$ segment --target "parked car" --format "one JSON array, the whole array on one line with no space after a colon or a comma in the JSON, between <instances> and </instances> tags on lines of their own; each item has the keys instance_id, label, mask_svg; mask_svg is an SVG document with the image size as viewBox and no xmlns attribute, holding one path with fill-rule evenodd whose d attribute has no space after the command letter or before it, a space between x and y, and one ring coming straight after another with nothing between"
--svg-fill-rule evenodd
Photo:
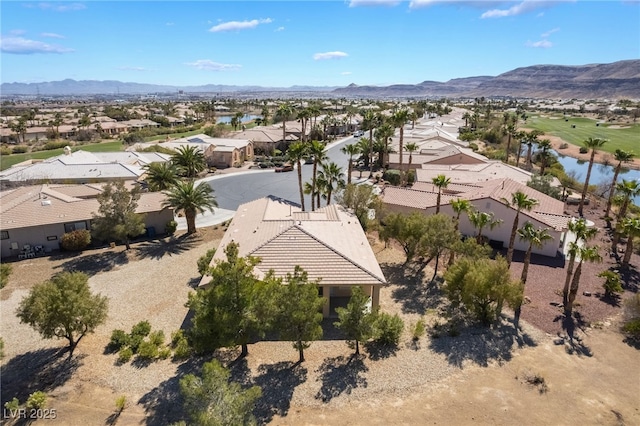
<instances>
[{"instance_id":1,"label":"parked car","mask_svg":"<svg viewBox=\"0 0 640 426\"><path fill-rule=\"evenodd\" d=\"M289 164L286 164L275 168L275 172L288 172L293 171L293 166Z\"/></svg>"},{"instance_id":2,"label":"parked car","mask_svg":"<svg viewBox=\"0 0 640 426\"><path fill-rule=\"evenodd\" d=\"M354 132L353 135L355 137L360 137L364 135L364 132L361 130Z\"/></svg>"}]
</instances>

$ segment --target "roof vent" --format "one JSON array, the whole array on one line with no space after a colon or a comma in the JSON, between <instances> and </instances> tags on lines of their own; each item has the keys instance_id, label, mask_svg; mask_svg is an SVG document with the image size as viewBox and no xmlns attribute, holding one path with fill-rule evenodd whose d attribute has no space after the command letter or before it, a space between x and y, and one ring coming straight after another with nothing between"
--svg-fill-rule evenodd
<instances>
[{"instance_id":1,"label":"roof vent","mask_svg":"<svg viewBox=\"0 0 640 426\"><path fill-rule=\"evenodd\" d=\"M50 206L52 204L51 201L52 200L42 200L41 203L42 206Z\"/></svg>"}]
</instances>

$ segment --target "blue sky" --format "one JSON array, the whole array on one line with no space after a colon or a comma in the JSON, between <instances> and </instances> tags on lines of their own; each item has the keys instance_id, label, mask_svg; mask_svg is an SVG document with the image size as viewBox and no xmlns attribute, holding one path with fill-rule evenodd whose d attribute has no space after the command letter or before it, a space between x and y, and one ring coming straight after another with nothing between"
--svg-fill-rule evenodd
<instances>
[{"instance_id":1,"label":"blue sky","mask_svg":"<svg viewBox=\"0 0 640 426\"><path fill-rule=\"evenodd\" d=\"M209 84L252 85L287 87L294 85L343 86L353 83L360 85L412 84L427 80L444 81L454 78L498 74L520 67L538 64L578 65L640 58L640 2L636 0L590 1L586 0L538 1L355 0L337 1L187 1L33 2L4 0L0 3L1 21L1 82L44 82L70 78L78 80L110 80L183 86Z\"/></svg>"}]
</instances>

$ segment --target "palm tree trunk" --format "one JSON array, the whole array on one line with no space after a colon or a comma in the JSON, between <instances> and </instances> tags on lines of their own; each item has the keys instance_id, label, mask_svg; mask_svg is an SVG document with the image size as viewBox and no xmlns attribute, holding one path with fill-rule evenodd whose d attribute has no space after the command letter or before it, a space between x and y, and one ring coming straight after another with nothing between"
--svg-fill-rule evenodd
<instances>
[{"instance_id":1,"label":"palm tree trunk","mask_svg":"<svg viewBox=\"0 0 640 426\"><path fill-rule=\"evenodd\" d=\"M304 352L302 342L298 341L299 359L299 361L297 362L301 363L305 361L304 354Z\"/></svg>"},{"instance_id":2,"label":"palm tree trunk","mask_svg":"<svg viewBox=\"0 0 640 426\"><path fill-rule=\"evenodd\" d=\"M564 307L565 315L570 316L572 312L572 308L577 295L581 273L582 265L582 259L578 265L572 280L568 300Z\"/></svg>"},{"instance_id":3,"label":"palm tree trunk","mask_svg":"<svg viewBox=\"0 0 640 426\"><path fill-rule=\"evenodd\" d=\"M189 210L185 211L185 217L187 224L187 232L188 234L192 234L196 232L196 226L195 222L196 212L192 210Z\"/></svg>"},{"instance_id":4,"label":"palm tree trunk","mask_svg":"<svg viewBox=\"0 0 640 426\"><path fill-rule=\"evenodd\" d=\"M359 355L360 354L359 347L359 342L356 338L355 340L355 346L356 350L355 351L355 355Z\"/></svg>"},{"instance_id":5,"label":"palm tree trunk","mask_svg":"<svg viewBox=\"0 0 640 426\"><path fill-rule=\"evenodd\" d=\"M297 163L297 172L299 184L299 191L301 203L301 207L303 212L305 211L305 204L303 187L302 180L302 165L300 160L298 160Z\"/></svg>"},{"instance_id":6,"label":"palm tree trunk","mask_svg":"<svg viewBox=\"0 0 640 426\"><path fill-rule=\"evenodd\" d=\"M312 211L315 211L316 206L315 205L315 192L316 184L317 164L318 160L314 159L313 169L312 182L311 201L311 205Z\"/></svg>"},{"instance_id":7,"label":"palm tree trunk","mask_svg":"<svg viewBox=\"0 0 640 426\"><path fill-rule=\"evenodd\" d=\"M522 141L519 142L519 143L517 155L516 160L516 167L519 167L519 162L521 157L522 145Z\"/></svg>"},{"instance_id":8,"label":"palm tree trunk","mask_svg":"<svg viewBox=\"0 0 640 426\"><path fill-rule=\"evenodd\" d=\"M440 210L441 196L441 188L439 187L437 198L436 213L437 214L438 214Z\"/></svg>"},{"instance_id":9,"label":"palm tree trunk","mask_svg":"<svg viewBox=\"0 0 640 426\"><path fill-rule=\"evenodd\" d=\"M511 142L511 133L508 133L508 139L506 149L506 154L505 163L508 164L509 162L509 153Z\"/></svg>"},{"instance_id":10,"label":"palm tree trunk","mask_svg":"<svg viewBox=\"0 0 640 426\"><path fill-rule=\"evenodd\" d=\"M583 215L583 211L584 203L586 195L588 188L590 177L594 160L595 155L595 151L596 150L592 149L590 160L585 181L578 210L579 215L582 217Z\"/></svg>"},{"instance_id":11,"label":"palm tree trunk","mask_svg":"<svg viewBox=\"0 0 640 426\"><path fill-rule=\"evenodd\" d=\"M369 178L371 179L373 176L373 139L372 135L373 131L373 127L372 126L369 130L369 163L370 173Z\"/></svg>"},{"instance_id":12,"label":"palm tree trunk","mask_svg":"<svg viewBox=\"0 0 640 426\"><path fill-rule=\"evenodd\" d=\"M575 254L571 254L569 260L567 267L567 272L563 289L563 305L566 306L568 302L568 297L570 285L573 273L573 269L575 261Z\"/></svg>"},{"instance_id":13,"label":"palm tree trunk","mask_svg":"<svg viewBox=\"0 0 640 426\"><path fill-rule=\"evenodd\" d=\"M349 160L348 169L347 184L349 184L351 183L352 165L352 156L351 154Z\"/></svg>"},{"instance_id":14,"label":"palm tree trunk","mask_svg":"<svg viewBox=\"0 0 640 426\"><path fill-rule=\"evenodd\" d=\"M622 162L619 162L619 163L615 170L612 182L608 199L607 204L605 210L605 217L608 217L611 209L616 186L617 179L619 175L620 169L621 171Z\"/></svg>"},{"instance_id":15,"label":"palm tree trunk","mask_svg":"<svg viewBox=\"0 0 640 426\"><path fill-rule=\"evenodd\" d=\"M399 167L401 174L402 172L403 158L403 141L404 125L403 123L400 127L399 132Z\"/></svg>"},{"instance_id":16,"label":"palm tree trunk","mask_svg":"<svg viewBox=\"0 0 640 426\"><path fill-rule=\"evenodd\" d=\"M628 235L627 238L627 243L625 251L625 254L622 263L623 266L627 267L629 264L631 256L633 252L633 239L634 239L633 235Z\"/></svg>"},{"instance_id":17,"label":"palm tree trunk","mask_svg":"<svg viewBox=\"0 0 640 426\"><path fill-rule=\"evenodd\" d=\"M514 251L514 247L517 230L519 221L519 209L517 209L516 214L512 228L507 252L506 261L510 267L512 260Z\"/></svg>"},{"instance_id":18,"label":"palm tree trunk","mask_svg":"<svg viewBox=\"0 0 640 426\"><path fill-rule=\"evenodd\" d=\"M247 356L248 354L248 347L247 343L242 343L241 346L241 351L240 358L243 358Z\"/></svg>"}]
</instances>

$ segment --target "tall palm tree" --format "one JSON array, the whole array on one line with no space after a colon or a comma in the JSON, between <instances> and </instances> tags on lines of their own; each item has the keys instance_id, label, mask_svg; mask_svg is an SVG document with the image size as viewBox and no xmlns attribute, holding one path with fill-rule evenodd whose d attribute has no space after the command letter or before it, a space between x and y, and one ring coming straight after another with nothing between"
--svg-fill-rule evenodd
<instances>
[{"instance_id":1,"label":"tall palm tree","mask_svg":"<svg viewBox=\"0 0 640 426\"><path fill-rule=\"evenodd\" d=\"M521 282L523 287L523 291L527 281L528 269L530 264L532 251L533 247L542 247L546 241L554 239L549 233L547 228L540 228L536 229L532 223L527 221L521 228L517 230L518 237L522 240L528 243L528 247L525 253L524 261L521 276ZM514 317L514 324L517 329L519 321L521 311L521 305L517 305L515 310Z\"/></svg>"},{"instance_id":2,"label":"tall palm tree","mask_svg":"<svg viewBox=\"0 0 640 426\"><path fill-rule=\"evenodd\" d=\"M419 148L418 144L416 143L411 142L406 144L405 148L409 153L408 174L411 170L412 162L412 156L413 152L416 152Z\"/></svg>"},{"instance_id":3,"label":"tall palm tree","mask_svg":"<svg viewBox=\"0 0 640 426\"><path fill-rule=\"evenodd\" d=\"M308 153L313 156L313 164L312 179L311 190L312 194L317 194L316 188L317 180L318 165L325 161L327 157L325 150L325 145L318 141L312 140L308 146ZM316 208L315 197L311 196L311 206L313 212Z\"/></svg>"},{"instance_id":4,"label":"tall palm tree","mask_svg":"<svg viewBox=\"0 0 640 426\"><path fill-rule=\"evenodd\" d=\"M341 152L345 154L349 155L348 169L347 176L347 184L351 184L352 175L353 161L353 157L360 152L358 145L354 144L347 144L341 148Z\"/></svg>"},{"instance_id":5,"label":"tall palm tree","mask_svg":"<svg viewBox=\"0 0 640 426\"><path fill-rule=\"evenodd\" d=\"M625 218L622 223L621 227L623 232L627 238L627 244L625 250L625 254L622 263L622 265L626 267L628 266L633 252L634 238L640 237L640 218L636 217L634 218Z\"/></svg>"},{"instance_id":6,"label":"tall palm tree","mask_svg":"<svg viewBox=\"0 0 640 426\"><path fill-rule=\"evenodd\" d=\"M146 182L149 190L153 192L162 191L167 189L176 183L178 179L177 171L175 165L169 161L167 162L155 162L147 164L143 168L146 173L145 183Z\"/></svg>"},{"instance_id":7,"label":"tall palm tree","mask_svg":"<svg viewBox=\"0 0 640 426\"><path fill-rule=\"evenodd\" d=\"M443 173L431 179L433 183L438 189L437 201L436 210L436 214L440 213L441 194L443 189L446 189L452 179L446 177Z\"/></svg>"},{"instance_id":8,"label":"tall palm tree","mask_svg":"<svg viewBox=\"0 0 640 426\"><path fill-rule=\"evenodd\" d=\"M519 167L519 163L522 153L522 146L525 141L526 141L527 137L527 133L523 131L517 131L514 136L518 141L518 150L516 156L516 167Z\"/></svg>"},{"instance_id":9,"label":"tall palm tree","mask_svg":"<svg viewBox=\"0 0 640 426\"><path fill-rule=\"evenodd\" d=\"M575 235L575 240L570 243L569 256L569 260L567 263L567 270L563 292L563 305L567 304L570 285L573 273L575 260L578 253L579 246L578 244L580 241L585 242L593 238L597 233L597 228L587 226L586 220L581 218L581 219L568 221L568 231Z\"/></svg>"},{"instance_id":10,"label":"tall palm tree","mask_svg":"<svg viewBox=\"0 0 640 426\"><path fill-rule=\"evenodd\" d=\"M196 186L193 180L179 181L165 192L167 199L163 202L163 206L168 207L172 207L176 212L183 211L187 222L187 232L190 234L196 232L196 227L195 220L197 213L202 213L206 210L213 212L213 208L218 206L213 194L213 190L207 183L200 183Z\"/></svg>"},{"instance_id":11,"label":"tall palm tree","mask_svg":"<svg viewBox=\"0 0 640 426\"><path fill-rule=\"evenodd\" d=\"M302 174L302 161L306 158L308 151L308 145L301 141L297 141L290 145L287 151L287 156L290 161L296 164L298 181L299 185L299 189L300 199L302 211L305 211L305 202L303 189Z\"/></svg>"},{"instance_id":12,"label":"tall palm tree","mask_svg":"<svg viewBox=\"0 0 640 426\"><path fill-rule=\"evenodd\" d=\"M603 139L590 137L583 142L584 147L591 150L591 154L581 197L580 203L578 208L578 212L581 217L583 216L584 200L585 202L586 194L588 189L589 181L595 157L597 150L603 146L607 141Z\"/></svg>"},{"instance_id":13,"label":"tall palm tree","mask_svg":"<svg viewBox=\"0 0 640 426\"><path fill-rule=\"evenodd\" d=\"M464 212L468 213L472 210L472 206L469 200L463 199L458 198L450 202L452 209L456 215L454 221L454 228L457 234L459 230L460 215ZM450 266L454 264L455 258L455 251L451 250L448 265Z\"/></svg>"},{"instance_id":14,"label":"tall palm tree","mask_svg":"<svg viewBox=\"0 0 640 426\"><path fill-rule=\"evenodd\" d=\"M369 143L368 160L368 164L370 168L370 179L373 175L373 131L380 123L378 122L376 114L370 109L361 111L362 119L362 126L363 130L367 130L369 133L368 141Z\"/></svg>"},{"instance_id":15,"label":"tall palm tree","mask_svg":"<svg viewBox=\"0 0 640 426\"><path fill-rule=\"evenodd\" d=\"M400 108L391 115L391 121L394 127L399 128L399 167L402 174L403 154L403 146L404 126L408 120L408 110L404 108Z\"/></svg>"},{"instance_id":16,"label":"tall palm tree","mask_svg":"<svg viewBox=\"0 0 640 426\"><path fill-rule=\"evenodd\" d=\"M532 149L534 144L538 142L538 137L544 133L538 130L533 130L527 133L525 142L527 145L527 149L526 164L529 170L532 169Z\"/></svg>"},{"instance_id":17,"label":"tall palm tree","mask_svg":"<svg viewBox=\"0 0 640 426\"><path fill-rule=\"evenodd\" d=\"M551 150L552 146L551 145L551 141L548 139L544 139L538 142L538 147L537 158L540 163L540 176L543 176L550 161L552 157Z\"/></svg>"},{"instance_id":18,"label":"tall palm tree","mask_svg":"<svg viewBox=\"0 0 640 426\"><path fill-rule=\"evenodd\" d=\"M319 181L324 182L323 188L324 192L323 196L327 201L327 205L331 205L331 199L332 195L336 190L344 188L345 186L344 174L341 167L339 167L335 162L329 162L322 165L323 170L319 172Z\"/></svg>"},{"instance_id":19,"label":"tall palm tree","mask_svg":"<svg viewBox=\"0 0 640 426\"><path fill-rule=\"evenodd\" d=\"M182 146L177 148L177 153L173 155L171 161L178 169L179 174L182 176L193 179L201 172L206 169L206 163L203 152L195 146Z\"/></svg>"},{"instance_id":20,"label":"tall palm tree","mask_svg":"<svg viewBox=\"0 0 640 426\"><path fill-rule=\"evenodd\" d=\"M613 178L609 193L607 204L605 210L605 217L608 217L610 212L613 200L615 193L616 185L619 174L622 168L623 163L627 163L632 161L635 155L631 152L625 151L620 149L616 149L614 156L618 163L615 169Z\"/></svg>"},{"instance_id":21,"label":"tall palm tree","mask_svg":"<svg viewBox=\"0 0 640 426\"><path fill-rule=\"evenodd\" d=\"M282 142L286 144L286 123L289 119L293 112L293 107L288 103L284 103L279 105L277 111L277 115L282 119L282 123L283 135Z\"/></svg>"},{"instance_id":22,"label":"tall palm tree","mask_svg":"<svg viewBox=\"0 0 640 426\"><path fill-rule=\"evenodd\" d=\"M269 107L266 105L264 105L261 110L262 122L263 125L268 125L269 123L269 119L271 115L271 113Z\"/></svg>"},{"instance_id":23,"label":"tall palm tree","mask_svg":"<svg viewBox=\"0 0 640 426\"><path fill-rule=\"evenodd\" d=\"M484 242L482 232L485 227L489 227L491 230L498 226L502 223L502 220L494 218L493 214L479 211L472 211L468 213L469 220L478 231L476 237L477 241L481 244Z\"/></svg>"},{"instance_id":24,"label":"tall palm tree","mask_svg":"<svg viewBox=\"0 0 640 426\"><path fill-rule=\"evenodd\" d=\"M571 316L573 305L579 288L580 278L581 278L582 266L584 262L601 262L602 258L599 253L599 246L586 246L584 247L577 248L580 258L578 265L573 276L567 302L564 305L565 316Z\"/></svg>"},{"instance_id":25,"label":"tall palm tree","mask_svg":"<svg viewBox=\"0 0 640 426\"><path fill-rule=\"evenodd\" d=\"M384 150L381 156L379 156L380 167L384 167L388 164L389 144L389 139L393 136L394 132L394 128L388 123L384 123L377 128L375 134L376 140L381 141L384 145Z\"/></svg>"},{"instance_id":26,"label":"tall palm tree","mask_svg":"<svg viewBox=\"0 0 640 426\"><path fill-rule=\"evenodd\" d=\"M520 212L524 210L531 211L533 207L539 204L537 200L529 197L529 196L521 191L517 191L511 195L511 201L504 199L502 200L510 207L515 208L516 212L513 222L506 259L509 266L512 261L516 236L519 224L519 218Z\"/></svg>"},{"instance_id":27,"label":"tall palm tree","mask_svg":"<svg viewBox=\"0 0 640 426\"><path fill-rule=\"evenodd\" d=\"M309 109L308 108L304 108L298 112L297 117L299 121L300 119L301 125L301 139L304 143L307 137L306 132L307 128L307 124L309 123L311 117L311 113Z\"/></svg>"}]
</instances>

